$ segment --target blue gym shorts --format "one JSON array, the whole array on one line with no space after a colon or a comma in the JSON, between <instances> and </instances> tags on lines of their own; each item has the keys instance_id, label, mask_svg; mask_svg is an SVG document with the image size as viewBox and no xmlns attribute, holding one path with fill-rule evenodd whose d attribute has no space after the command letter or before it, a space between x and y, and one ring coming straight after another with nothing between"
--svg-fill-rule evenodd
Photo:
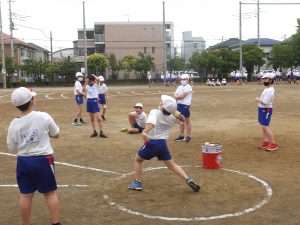
<instances>
[{"instance_id":1,"label":"blue gym shorts","mask_svg":"<svg viewBox=\"0 0 300 225\"><path fill-rule=\"evenodd\" d=\"M97 98L90 98L92 99L87 99L87 112L92 113L96 113L100 111L99 109L98 100Z\"/></svg>"},{"instance_id":2,"label":"blue gym shorts","mask_svg":"<svg viewBox=\"0 0 300 225\"><path fill-rule=\"evenodd\" d=\"M98 95L99 99L99 104L105 105L106 103L106 98L105 94L100 94Z\"/></svg>"},{"instance_id":3,"label":"blue gym shorts","mask_svg":"<svg viewBox=\"0 0 300 225\"><path fill-rule=\"evenodd\" d=\"M258 123L259 121L260 125L265 126L269 126L271 119L273 109L271 108L258 108Z\"/></svg>"},{"instance_id":4,"label":"blue gym shorts","mask_svg":"<svg viewBox=\"0 0 300 225\"><path fill-rule=\"evenodd\" d=\"M41 193L45 193L56 190L57 186L55 176L55 172L54 159L52 155L47 155L43 156L17 156L17 181L19 189L22 194L27 194L34 193L36 190Z\"/></svg>"},{"instance_id":5,"label":"blue gym shorts","mask_svg":"<svg viewBox=\"0 0 300 225\"><path fill-rule=\"evenodd\" d=\"M177 109L185 118L189 118L190 116L190 106L188 105L186 105L178 103L177 105Z\"/></svg>"},{"instance_id":6,"label":"blue gym shorts","mask_svg":"<svg viewBox=\"0 0 300 225\"><path fill-rule=\"evenodd\" d=\"M138 129L138 132L141 133L143 133L141 132L145 129L141 127L136 123L135 122L134 128Z\"/></svg>"},{"instance_id":7,"label":"blue gym shorts","mask_svg":"<svg viewBox=\"0 0 300 225\"><path fill-rule=\"evenodd\" d=\"M157 157L159 161L160 160L171 160L172 158L165 139L160 139L156 140L151 140L145 144L139 149L138 154L141 158L145 160L149 160L153 158L153 157Z\"/></svg>"},{"instance_id":8,"label":"blue gym shorts","mask_svg":"<svg viewBox=\"0 0 300 225\"><path fill-rule=\"evenodd\" d=\"M75 100L77 104L78 105L84 104L83 103L83 96L81 95L77 95L75 96Z\"/></svg>"}]
</instances>

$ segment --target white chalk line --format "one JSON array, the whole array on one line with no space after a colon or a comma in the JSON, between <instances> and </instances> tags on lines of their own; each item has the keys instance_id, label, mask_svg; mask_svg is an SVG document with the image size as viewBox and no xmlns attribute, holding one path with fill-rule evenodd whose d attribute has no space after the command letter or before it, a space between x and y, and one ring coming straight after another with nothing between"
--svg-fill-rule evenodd
<instances>
[{"instance_id":1,"label":"white chalk line","mask_svg":"<svg viewBox=\"0 0 300 225\"><path fill-rule=\"evenodd\" d=\"M247 214L256 210L260 208L269 202L272 196L272 189L270 185L265 181L251 174L235 170L227 169L223 168L222 170L234 173L245 176L258 182L264 187L267 193L266 197L260 202L253 207L248 208L238 212L219 215L210 216L190 217L172 217L152 215L147 214L129 209L111 200L109 196L106 194L103 195L104 200L111 206L116 207L121 211L130 214L137 216L141 216L148 219L156 219L168 221L180 221L184 222L195 221L199 221L218 220L233 217L241 216L245 214ZM166 169L168 167L158 167L154 168L147 168L143 170L145 171L149 171L162 169ZM132 172L130 173L124 174L119 178L124 178L128 176L133 174ZM181 166L184 167L190 167L188 166ZM201 166L197 166L195 167L199 167Z\"/></svg>"},{"instance_id":2,"label":"white chalk line","mask_svg":"<svg viewBox=\"0 0 300 225\"><path fill-rule=\"evenodd\" d=\"M102 169L95 168L82 166L68 163L61 162L55 161L55 164L67 166L75 168L78 168L88 170L100 172L105 173L120 175L123 175L123 173L116 172ZM16 157L16 155L14 154L2 152L0 152L0 155L3 155Z\"/></svg>"},{"instance_id":3,"label":"white chalk line","mask_svg":"<svg viewBox=\"0 0 300 225\"><path fill-rule=\"evenodd\" d=\"M68 93L63 93L60 95L62 98L69 99L69 97L68 97L63 94L67 94Z\"/></svg>"},{"instance_id":4,"label":"white chalk line","mask_svg":"<svg viewBox=\"0 0 300 225\"><path fill-rule=\"evenodd\" d=\"M264 205L268 203L272 196L272 189L266 181L262 180L251 174L246 173L235 170L227 169L223 168L224 171L235 173L246 176L258 182L265 188L267 192L267 196L259 203L253 207L245 209L245 210L234 213L220 215L205 217L176 217L156 216L150 215L132 210L127 208L112 201L108 195L104 193L103 197L108 204L112 206L116 206L120 210L127 213L134 215L139 216L150 219L157 219L171 221L203 221L221 219L232 217L240 216L254 211L260 208ZM122 179L129 176L133 174L133 172L128 173L124 174L112 171L76 165L67 163L59 162L54 162L57 164L83 169L95 171L99 172L115 174L120 175L118 179ZM168 167L150 167L142 170L145 171L152 171L156 170L165 169ZM70 185L66 184L59 187L88 187L88 185ZM4 155L16 157L16 155L8 153L0 152L0 155ZM17 185L0 185L0 187L17 187ZM183 167L191 167L189 166L180 166ZM200 167L199 165L195 167Z\"/></svg>"}]
</instances>

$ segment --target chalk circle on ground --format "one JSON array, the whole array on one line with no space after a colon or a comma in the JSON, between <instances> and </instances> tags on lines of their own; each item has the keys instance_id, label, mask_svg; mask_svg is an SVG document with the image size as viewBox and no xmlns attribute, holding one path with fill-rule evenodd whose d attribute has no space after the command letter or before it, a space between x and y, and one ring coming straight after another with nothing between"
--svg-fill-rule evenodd
<instances>
[{"instance_id":1,"label":"chalk circle on ground","mask_svg":"<svg viewBox=\"0 0 300 225\"><path fill-rule=\"evenodd\" d=\"M246 177L253 180L257 182L264 188L266 193L264 198L258 203L255 206L248 208L235 212L225 214L208 216L203 216L181 217L172 217L166 216L152 215L130 209L125 206L113 201L111 197L107 193L103 194L104 199L110 206L115 207L119 210L132 215L139 216L149 219L155 219L169 221L187 221L185 222L194 221L201 221L218 220L232 217L236 217L244 215L252 212L260 208L269 202L272 196L272 189L270 185L265 181L251 174L230 169L222 168L220 170ZM143 170L144 172L165 169L168 167L153 167L151 168L146 168ZM133 172L121 175L118 179L122 179L126 178L131 175L133 175ZM180 166L183 167L192 167L190 166ZM199 165L194 167L200 167Z\"/></svg>"}]
</instances>

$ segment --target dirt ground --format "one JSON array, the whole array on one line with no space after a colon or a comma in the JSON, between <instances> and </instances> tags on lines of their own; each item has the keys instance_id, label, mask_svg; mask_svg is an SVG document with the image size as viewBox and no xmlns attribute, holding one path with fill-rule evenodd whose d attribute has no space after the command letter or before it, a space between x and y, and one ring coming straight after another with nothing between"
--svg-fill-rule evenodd
<instances>
[{"instance_id":1,"label":"dirt ground","mask_svg":"<svg viewBox=\"0 0 300 225\"><path fill-rule=\"evenodd\" d=\"M168 225L182 224L193 225L300 225L300 181L299 176L300 154L300 141L299 137L300 123L299 115L300 107L300 85L275 85L276 95L271 127L281 148L278 152L269 152L258 150L257 146L262 141L262 131L257 122L257 105L254 98L261 95L264 86L253 84L242 86L210 87L194 85L192 105L192 140L190 144L174 142L179 130L176 126L171 131L168 143L174 160L192 177L202 185L200 193L195 193L179 178L166 169L163 164L155 159L144 163L144 167L149 169L143 173L144 190L140 192L128 190L127 185L132 179L133 159L142 142L140 135L129 135L118 130L123 127L128 127L127 113L132 111L132 106L138 102L142 102L147 113L158 106L161 94L172 94L176 87L118 86L110 86L107 119L103 124L107 139L88 137L92 131L90 123L77 127L71 126L75 110L72 88L34 88L37 93L37 110L48 112L55 119L61 130L60 138L51 142L55 152L57 181L59 185L68 185L58 188L60 206L61 222L65 225L138 225L145 224ZM0 225L16 225L21 224L18 202L18 188L11 186L16 184L15 171L16 157L2 153L8 153L6 142L7 129L11 120L19 113L9 101L12 90L1 90L0 89L0 194ZM214 170L202 168L201 144L205 141L222 144L222 169ZM50 224L48 211L42 195L36 194L33 202L32 217L32 225L45 225ZM88 120L88 115L84 112L84 119Z\"/></svg>"}]
</instances>

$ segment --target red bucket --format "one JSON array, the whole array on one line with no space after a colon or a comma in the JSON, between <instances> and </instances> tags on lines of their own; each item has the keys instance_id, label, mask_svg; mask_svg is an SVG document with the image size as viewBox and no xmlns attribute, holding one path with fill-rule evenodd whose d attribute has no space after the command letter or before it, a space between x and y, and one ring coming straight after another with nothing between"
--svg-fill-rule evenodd
<instances>
[{"instance_id":1,"label":"red bucket","mask_svg":"<svg viewBox=\"0 0 300 225\"><path fill-rule=\"evenodd\" d=\"M203 168L210 169L218 169L221 167L221 163L222 157L221 158L222 145L220 144L212 144L206 143L202 145L202 162Z\"/></svg>"}]
</instances>

